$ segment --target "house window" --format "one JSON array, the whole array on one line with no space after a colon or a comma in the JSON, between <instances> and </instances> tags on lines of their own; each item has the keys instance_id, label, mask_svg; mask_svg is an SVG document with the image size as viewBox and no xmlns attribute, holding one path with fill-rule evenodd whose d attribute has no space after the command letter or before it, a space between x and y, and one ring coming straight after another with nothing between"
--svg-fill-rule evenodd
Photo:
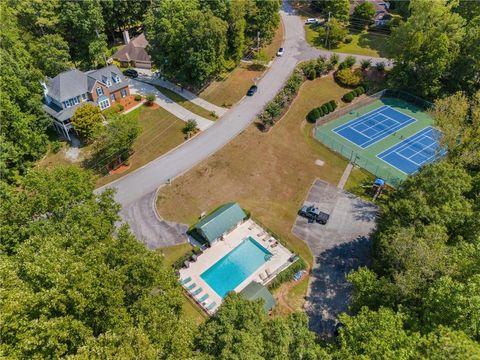
<instances>
[{"instance_id":1,"label":"house window","mask_svg":"<svg viewBox=\"0 0 480 360\"><path fill-rule=\"evenodd\" d=\"M111 97L112 102L115 102L116 100L115 94L113 93L112 92Z\"/></svg>"},{"instance_id":2,"label":"house window","mask_svg":"<svg viewBox=\"0 0 480 360\"><path fill-rule=\"evenodd\" d=\"M100 100L99 105L100 109L103 110L109 107L110 105L110 103L108 99L106 99L101 101Z\"/></svg>"},{"instance_id":3,"label":"house window","mask_svg":"<svg viewBox=\"0 0 480 360\"><path fill-rule=\"evenodd\" d=\"M79 97L75 97L67 100L63 102L63 106L66 108L72 107L80 102Z\"/></svg>"},{"instance_id":4,"label":"house window","mask_svg":"<svg viewBox=\"0 0 480 360\"><path fill-rule=\"evenodd\" d=\"M101 87L97 87L96 90L97 96L102 96L104 93L103 88Z\"/></svg>"},{"instance_id":5,"label":"house window","mask_svg":"<svg viewBox=\"0 0 480 360\"><path fill-rule=\"evenodd\" d=\"M122 98L126 96L127 96L127 92L125 88L124 88L120 90L121 96Z\"/></svg>"},{"instance_id":6,"label":"house window","mask_svg":"<svg viewBox=\"0 0 480 360\"><path fill-rule=\"evenodd\" d=\"M85 100L87 99L85 92L83 95L82 93L82 99Z\"/></svg>"},{"instance_id":7,"label":"house window","mask_svg":"<svg viewBox=\"0 0 480 360\"><path fill-rule=\"evenodd\" d=\"M119 83L121 82L120 77L116 74L115 73L112 77L114 83Z\"/></svg>"},{"instance_id":8,"label":"house window","mask_svg":"<svg viewBox=\"0 0 480 360\"><path fill-rule=\"evenodd\" d=\"M102 82L108 86L108 87L112 85L112 84L109 78L105 76L102 76Z\"/></svg>"}]
</instances>

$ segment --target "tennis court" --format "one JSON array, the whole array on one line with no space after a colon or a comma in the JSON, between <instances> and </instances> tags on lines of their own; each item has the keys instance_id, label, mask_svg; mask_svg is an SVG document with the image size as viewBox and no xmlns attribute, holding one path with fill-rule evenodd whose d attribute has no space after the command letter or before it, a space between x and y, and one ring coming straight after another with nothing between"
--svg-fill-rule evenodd
<instances>
[{"instance_id":1,"label":"tennis court","mask_svg":"<svg viewBox=\"0 0 480 360\"><path fill-rule=\"evenodd\" d=\"M384 105L332 130L333 131L361 148L366 148L390 135L416 121L414 118L394 109L388 105Z\"/></svg>"},{"instance_id":2,"label":"tennis court","mask_svg":"<svg viewBox=\"0 0 480 360\"><path fill-rule=\"evenodd\" d=\"M333 117L320 126L316 127L314 134L315 138L356 165L379 177L383 178L387 183L395 187L399 186L408 176L417 172L421 166L432 162L447 153L439 144L440 131L433 128L433 120L425 109L402 99L386 96L367 99L368 102L337 110L337 118Z\"/></svg>"},{"instance_id":3,"label":"tennis court","mask_svg":"<svg viewBox=\"0 0 480 360\"><path fill-rule=\"evenodd\" d=\"M440 131L431 127L427 127L422 130L390 148L378 155L377 156L392 166L407 174L414 174L422 166L436 160L437 158L446 154L446 150L440 147L439 140L441 134Z\"/></svg>"}]
</instances>

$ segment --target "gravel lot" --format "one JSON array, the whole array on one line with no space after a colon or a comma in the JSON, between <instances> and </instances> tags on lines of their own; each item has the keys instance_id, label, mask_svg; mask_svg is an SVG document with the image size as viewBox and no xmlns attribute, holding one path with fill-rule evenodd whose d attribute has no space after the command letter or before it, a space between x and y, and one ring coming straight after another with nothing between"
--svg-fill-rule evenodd
<instances>
[{"instance_id":1,"label":"gravel lot","mask_svg":"<svg viewBox=\"0 0 480 360\"><path fill-rule=\"evenodd\" d=\"M314 256L315 262L310 281L307 295L306 310L310 320L310 328L323 337L333 336L338 314L347 310L351 289L345 278L346 273L361 266L369 264L369 257L370 245L369 236L375 227L378 210L376 206L332 185L320 180L316 180L309 191L305 204L314 204L331 216L326 226L315 223L308 223L307 219L298 216L292 230L294 234L307 242Z\"/></svg>"}]
</instances>

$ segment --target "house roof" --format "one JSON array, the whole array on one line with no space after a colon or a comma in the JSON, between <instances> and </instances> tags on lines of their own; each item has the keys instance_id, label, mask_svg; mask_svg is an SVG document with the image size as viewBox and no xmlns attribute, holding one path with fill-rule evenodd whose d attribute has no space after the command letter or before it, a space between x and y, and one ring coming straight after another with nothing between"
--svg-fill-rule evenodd
<instances>
[{"instance_id":1,"label":"house roof","mask_svg":"<svg viewBox=\"0 0 480 360\"><path fill-rule=\"evenodd\" d=\"M276 302L272 295L267 288L258 282L252 281L240 292L240 296L248 300L254 301L255 300L260 299L264 300L264 311L268 312L275 306Z\"/></svg>"},{"instance_id":2,"label":"house roof","mask_svg":"<svg viewBox=\"0 0 480 360\"><path fill-rule=\"evenodd\" d=\"M227 203L204 218L197 223L194 228L201 231L207 241L212 242L234 226L236 224L246 218L246 214L241 208L238 203Z\"/></svg>"},{"instance_id":3,"label":"house roof","mask_svg":"<svg viewBox=\"0 0 480 360\"><path fill-rule=\"evenodd\" d=\"M149 44L143 32L141 34L134 38L126 45L121 49L116 52L112 55L112 58L118 61L124 61L128 62L132 60L138 62L151 62L151 56L147 53L146 48Z\"/></svg>"},{"instance_id":4,"label":"house roof","mask_svg":"<svg viewBox=\"0 0 480 360\"><path fill-rule=\"evenodd\" d=\"M87 79L86 74L76 69L63 72L52 78L47 79L46 85L48 89L48 95L53 98L61 102L82 94L87 92Z\"/></svg>"},{"instance_id":5,"label":"house roof","mask_svg":"<svg viewBox=\"0 0 480 360\"><path fill-rule=\"evenodd\" d=\"M44 103L42 106L45 111L50 115L56 119L63 122L64 121L70 119L73 115L77 107L83 105L81 104L90 103L94 103L90 101L88 101L73 106L65 109L61 109L53 103L48 104Z\"/></svg>"},{"instance_id":6,"label":"house roof","mask_svg":"<svg viewBox=\"0 0 480 360\"><path fill-rule=\"evenodd\" d=\"M117 66L113 65L108 66L97 70L92 70L85 73L76 69L65 71L52 78L47 79L46 84L49 96L57 101L62 102L91 91L96 81L102 82L103 75L111 79L114 74L119 76L122 82L118 83L112 83L108 90L112 92L129 85Z\"/></svg>"},{"instance_id":7,"label":"house roof","mask_svg":"<svg viewBox=\"0 0 480 360\"><path fill-rule=\"evenodd\" d=\"M88 83L88 87L89 91L91 91L96 80L97 81L103 83L103 77L109 78L112 83L113 84L109 87L109 91L112 92L122 88L128 85L126 79L116 65L112 64L112 65L107 66L100 69L88 71L86 73L89 79ZM114 75L118 75L121 81L118 83L114 83L112 79Z\"/></svg>"}]
</instances>

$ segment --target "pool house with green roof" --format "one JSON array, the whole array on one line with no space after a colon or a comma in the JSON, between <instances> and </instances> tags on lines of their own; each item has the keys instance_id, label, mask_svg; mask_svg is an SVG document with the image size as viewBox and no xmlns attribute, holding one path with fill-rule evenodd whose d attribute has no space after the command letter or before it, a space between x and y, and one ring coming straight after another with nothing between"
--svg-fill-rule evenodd
<instances>
[{"instance_id":1,"label":"pool house with green roof","mask_svg":"<svg viewBox=\"0 0 480 360\"><path fill-rule=\"evenodd\" d=\"M211 245L226 235L242 223L247 217L247 216L238 203L231 203L227 203L203 218L193 228Z\"/></svg>"}]
</instances>

